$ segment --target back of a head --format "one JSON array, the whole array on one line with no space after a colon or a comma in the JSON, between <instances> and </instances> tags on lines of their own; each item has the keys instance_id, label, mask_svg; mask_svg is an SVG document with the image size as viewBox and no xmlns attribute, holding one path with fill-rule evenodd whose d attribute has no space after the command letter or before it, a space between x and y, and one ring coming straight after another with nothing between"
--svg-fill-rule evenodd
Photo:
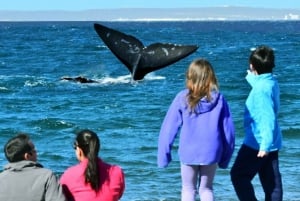
<instances>
[{"instance_id":1,"label":"back of a head","mask_svg":"<svg viewBox=\"0 0 300 201\"><path fill-rule=\"evenodd\" d=\"M266 46L259 46L253 51L252 52L249 58L249 62L257 72L258 74L271 73L273 69L275 66L275 59L274 52L270 47Z\"/></svg>"},{"instance_id":2,"label":"back of a head","mask_svg":"<svg viewBox=\"0 0 300 201\"><path fill-rule=\"evenodd\" d=\"M77 134L76 141L78 145L82 150L85 156L88 157L88 155L96 155L97 157L100 147L100 141L96 133L90 130L86 129L84 130L82 130Z\"/></svg>"},{"instance_id":3,"label":"back of a head","mask_svg":"<svg viewBox=\"0 0 300 201\"><path fill-rule=\"evenodd\" d=\"M20 134L12 138L8 141L4 147L4 152L6 157L9 162L16 162L24 160L24 154L27 153L31 152L32 149L29 143L30 139L28 135L24 134Z\"/></svg>"},{"instance_id":4,"label":"back of a head","mask_svg":"<svg viewBox=\"0 0 300 201\"><path fill-rule=\"evenodd\" d=\"M76 141L77 145L83 152L83 153L88 160L88 162L87 166L85 170L85 182L90 184L93 190L97 192L100 188L101 187L100 180L98 162L98 154L100 147L100 141L97 135L97 134L90 130L86 129L81 131L77 134Z\"/></svg>"},{"instance_id":5,"label":"back of a head","mask_svg":"<svg viewBox=\"0 0 300 201\"><path fill-rule=\"evenodd\" d=\"M213 89L217 89L218 85L216 77L212 66L210 62L205 59L200 58L193 61L190 65L186 74L187 82L191 84L187 86L190 90L193 89L197 91L205 89L209 91Z\"/></svg>"},{"instance_id":6,"label":"back of a head","mask_svg":"<svg viewBox=\"0 0 300 201\"><path fill-rule=\"evenodd\" d=\"M200 58L193 61L190 65L187 71L186 76L186 83L187 87L189 90L188 99L189 105L192 111L193 111L195 107L201 98L206 97L209 101L211 98L211 94L210 94L212 90L218 91L218 83L212 66L208 60Z\"/></svg>"}]
</instances>

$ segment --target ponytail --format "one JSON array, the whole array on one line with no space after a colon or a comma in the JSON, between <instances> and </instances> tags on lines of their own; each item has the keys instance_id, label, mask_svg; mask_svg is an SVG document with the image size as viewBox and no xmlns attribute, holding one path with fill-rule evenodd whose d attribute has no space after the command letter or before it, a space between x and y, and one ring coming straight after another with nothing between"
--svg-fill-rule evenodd
<instances>
[{"instance_id":1,"label":"ponytail","mask_svg":"<svg viewBox=\"0 0 300 201\"><path fill-rule=\"evenodd\" d=\"M97 134L92 131L88 130L81 130L77 135L76 142L77 140L78 146L78 147L82 149L83 153L86 157L88 159L88 163L84 173L85 173L85 183L89 183L94 191L98 192L101 186L100 181L100 176L98 162L98 154L100 147L100 141L97 135Z\"/></svg>"}]
</instances>

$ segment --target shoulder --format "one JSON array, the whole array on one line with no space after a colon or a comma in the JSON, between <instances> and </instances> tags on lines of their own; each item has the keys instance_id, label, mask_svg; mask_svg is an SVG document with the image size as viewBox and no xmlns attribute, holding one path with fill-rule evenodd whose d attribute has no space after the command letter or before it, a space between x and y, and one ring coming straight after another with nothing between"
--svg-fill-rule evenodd
<instances>
[{"instance_id":1,"label":"shoulder","mask_svg":"<svg viewBox=\"0 0 300 201\"><path fill-rule=\"evenodd\" d=\"M272 88L278 84L277 81L271 73L266 73L268 74L263 74L259 75L259 78L257 83L257 87L254 88L262 92L267 92L272 90Z\"/></svg>"},{"instance_id":2,"label":"shoulder","mask_svg":"<svg viewBox=\"0 0 300 201\"><path fill-rule=\"evenodd\" d=\"M121 167L117 165L111 165L109 173L111 179L112 177L114 181L123 182L124 182L125 178L124 172L123 171Z\"/></svg>"},{"instance_id":3,"label":"shoulder","mask_svg":"<svg viewBox=\"0 0 300 201\"><path fill-rule=\"evenodd\" d=\"M101 168L99 168L103 170L105 169L111 174L123 174L123 171L121 167L117 165L107 163L100 159L98 161Z\"/></svg>"},{"instance_id":4,"label":"shoulder","mask_svg":"<svg viewBox=\"0 0 300 201\"><path fill-rule=\"evenodd\" d=\"M82 174L80 173L84 171L84 167L81 166L83 165L78 164L73 166L72 166L66 169L62 175L61 178L61 180L72 178L74 177L74 175L80 174Z\"/></svg>"},{"instance_id":5,"label":"shoulder","mask_svg":"<svg viewBox=\"0 0 300 201\"><path fill-rule=\"evenodd\" d=\"M257 86L252 89L252 96L253 96L258 99L262 100L265 97L269 97L271 96L273 92L274 84L271 82L268 81L264 82L260 82Z\"/></svg>"},{"instance_id":6,"label":"shoulder","mask_svg":"<svg viewBox=\"0 0 300 201\"><path fill-rule=\"evenodd\" d=\"M121 167L117 165L111 165L111 172L115 173L113 174L123 175L123 171Z\"/></svg>"},{"instance_id":7,"label":"shoulder","mask_svg":"<svg viewBox=\"0 0 300 201\"><path fill-rule=\"evenodd\" d=\"M31 167L33 172L35 173L32 173L37 175L38 175L38 174L50 177L51 176L55 176L54 172L51 170L42 166L40 163L36 162L31 162L33 163L27 166L30 167Z\"/></svg>"},{"instance_id":8,"label":"shoulder","mask_svg":"<svg viewBox=\"0 0 300 201\"><path fill-rule=\"evenodd\" d=\"M227 101L224 95L220 92L218 92L219 96L218 94L218 99L220 102L227 103Z\"/></svg>"},{"instance_id":9,"label":"shoulder","mask_svg":"<svg viewBox=\"0 0 300 201\"><path fill-rule=\"evenodd\" d=\"M52 170L45 168L38 168L39 171L44 174L50 175L54 175L54 172Z\"/></svg>"},{"instance_id":10,"label":"shoulder","mask_svg":"<svg viewBox=\"0 0 300 201\"><path fill-rule=\"evenodd\" d=\"M179 91L176 96L177 97L186 97L188 94L189 90L188 89L184 89L180 91Z\"/></svg>"},{"instance_id":11,"label":"shoulder","mask_svg":"<svg viewBox=\"0 0 300 201\"><path fill-rule=\"evenodd\" d=\"M189 90L186 89L179 91L176 95L173 101L174 102L181 103L185 103L187 99L188 91Z\"/></svg>"},{"instance_id":12,"label":"shoulder","mask_svg":"<svg viewBox=\"0 0 300 201\"><path fill-rule=\"evenodd\" d=\"M63 175L66 175L76 171L78 168L78 166L76 165L69 167L64 171Z\"/></svg>"},{"instance_id":13,"label":"shoulder","mask_svg":"<svg viewBox=\"0 0 300 201\"><path fill-rule=\"evenodd\" d=\"M38 184L43 184L43 183L51 185L58 183L58 178L56 174L51 170L46 168L40 167L35 167L37 168L33 168L30 172L30 175L31 179L37 180L35 181L40 183ZM24 177L27 177L28 175L29 174L25 174Z\"/></svg>"}]
</instances>

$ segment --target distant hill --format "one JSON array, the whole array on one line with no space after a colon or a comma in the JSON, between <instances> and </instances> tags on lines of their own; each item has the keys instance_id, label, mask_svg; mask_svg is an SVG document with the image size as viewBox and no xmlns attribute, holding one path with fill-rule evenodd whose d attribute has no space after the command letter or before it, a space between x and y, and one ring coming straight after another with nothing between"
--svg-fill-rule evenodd
<instances>
[{"instance_id":1,"label":"distant hill","mask_svg":"<svg viewBox=\"0 0 300 201\"><path fill-rule=\"evenodd\" d=\"M86 10L78 11L66 11L62 10L44 11L12 11L0 10L0 21L150 21L193 20L300 20L300 9L271 9L263 8L241 7L203 7L199 8L176 8L164 9L151 8L105 9Z\"/></svg>"}]
</instances>

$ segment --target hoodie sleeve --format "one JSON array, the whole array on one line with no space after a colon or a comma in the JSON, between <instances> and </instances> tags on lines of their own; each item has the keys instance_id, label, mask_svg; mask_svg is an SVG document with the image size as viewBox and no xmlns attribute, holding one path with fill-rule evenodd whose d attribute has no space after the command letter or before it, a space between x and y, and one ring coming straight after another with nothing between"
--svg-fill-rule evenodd
<instances>
[{"instance_id":1,"label":"hoodie sleeve","mask_svg":"<svg viewBox=\"0 0 300 201\"><path fill-rule=\"evenodd\" d=\"M231 114L229 108L229 107L225 99L223 99L223 109L221 119L223 131L223 151L221 159L219 163L219 167L224 169L227 168L233 153L235 145L235 132L234 125Z\"/></svg>"},{"instance_id":2,"label":"hoodie sleeve","mask_svg":"<svg viewBox=\"0 0 300 201\"><path fill-rule=\"evenodd\" d=\"M168 165L171 161L172 160L171 151L173 143L182 124L182 117L179 105L180 105L180 96L177 95L170 106L162 124L159 136L158 143L158 150L157 161L158 167L167 167Z\"/></svg>"}]
</instances>

